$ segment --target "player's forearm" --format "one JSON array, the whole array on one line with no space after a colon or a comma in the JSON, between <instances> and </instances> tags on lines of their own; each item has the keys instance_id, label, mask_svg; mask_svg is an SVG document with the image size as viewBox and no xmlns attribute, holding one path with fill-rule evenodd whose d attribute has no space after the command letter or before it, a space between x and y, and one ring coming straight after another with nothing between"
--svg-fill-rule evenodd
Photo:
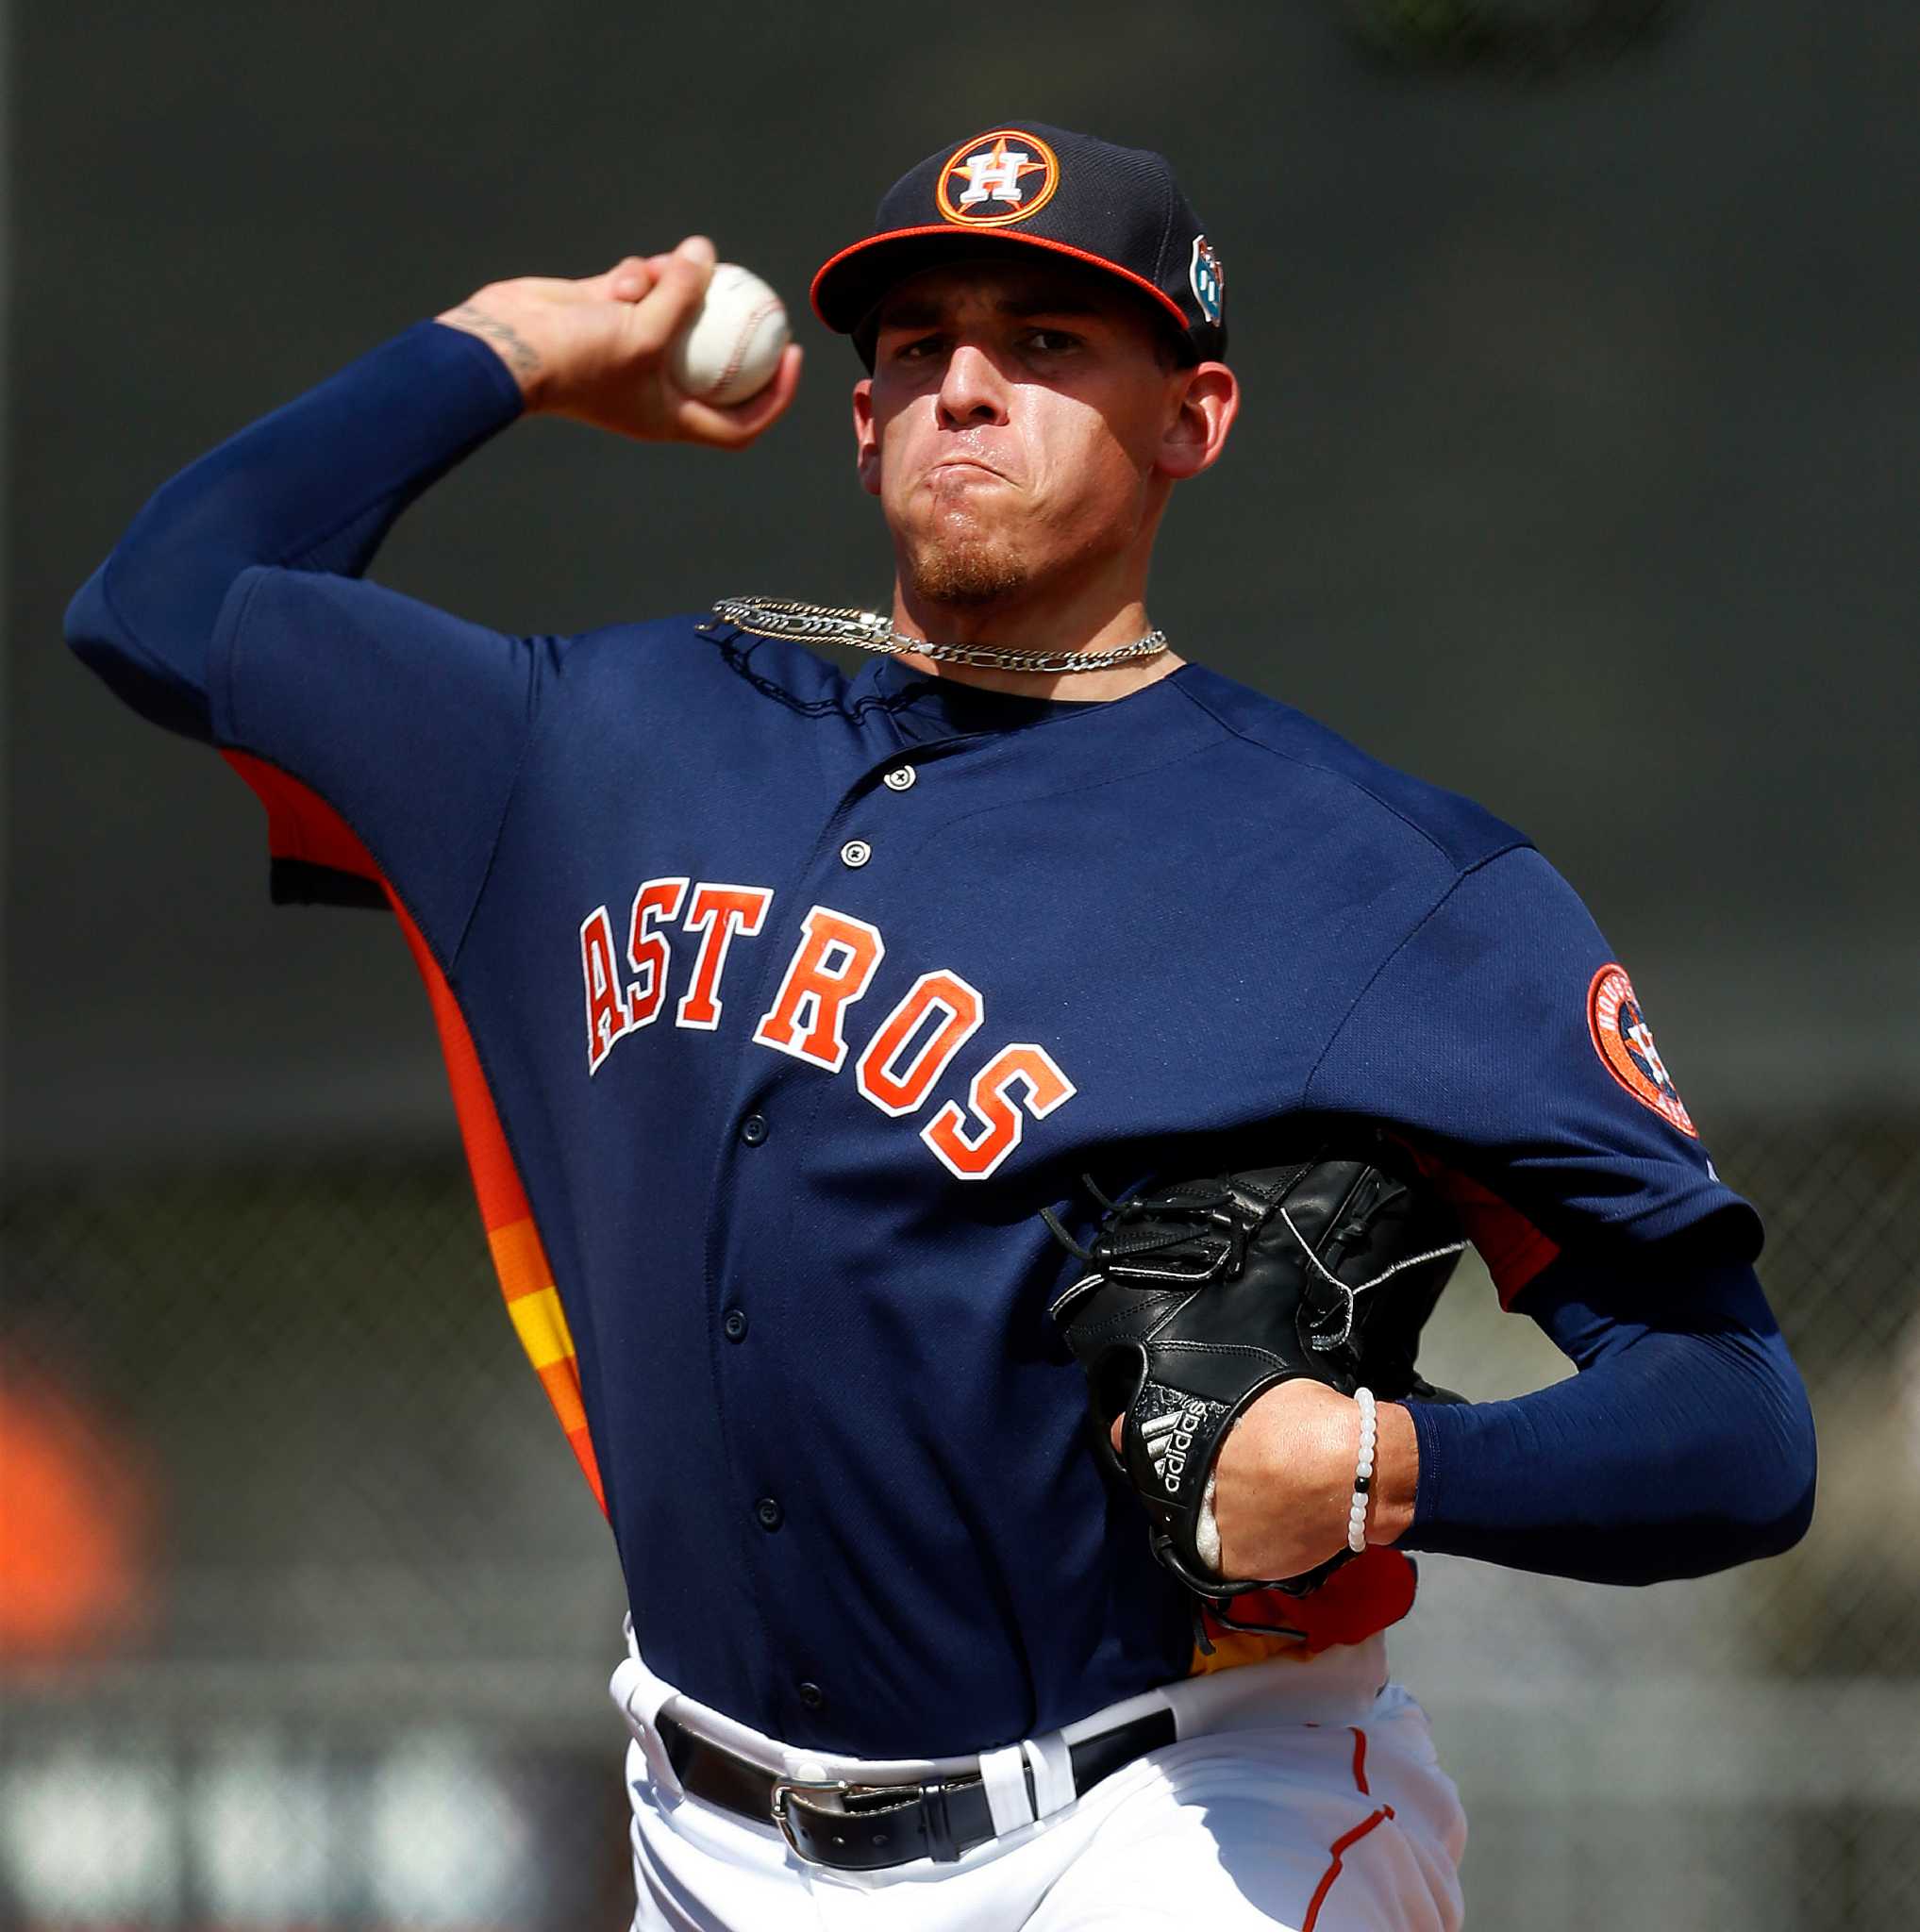
<instances>
[{"instance_id":1,"label":"player's forearm","mask_svg":"<svg viewBox=\"0 0 1920 1932\"><path fill-rule=\"evenodd\" d=\"M396 518L427 486L521 413L521 392L497 356L477 339L436 323L422 323L384 343L307 393L240 432L173 478L142 508L108 559L75 597L66 616L66 636L77 654L142 713L173 729L206 738L208 654L222 606L237 576L255 565L270 565L354 575L363 572Z\"/></svg>"},{"instance_id":2,"label":"player's forearm","mask_svg":"<svg viewBox=\"0 0 1920 1932\"><path fill-rule=\"evenodd\" d=\"M1816 1464L1813 1426L1803 1386L1776 1328L1730 1311L1694 1315L1691 1327L1629 1321L1611 1324L1616 1338L1571 1379L1506 1403L1409 1405L1419 1446L1418 1493L1405 1545L1602 1582L1645 1583L1710 1573L1791 1547L1811 1518Z\"/></svg>"}]
</instances>

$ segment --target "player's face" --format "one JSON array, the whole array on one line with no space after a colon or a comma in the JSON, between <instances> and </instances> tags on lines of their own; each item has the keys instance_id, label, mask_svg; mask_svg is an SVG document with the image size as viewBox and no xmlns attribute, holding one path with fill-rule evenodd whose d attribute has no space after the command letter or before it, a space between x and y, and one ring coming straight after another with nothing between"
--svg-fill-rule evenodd
<instances>
[{"instance_id":1,"label":"player's face","mask_svg":"<svg viewBox=\"0 0 1920 1932\"><path fill-rule=\"evenodd\" d=\"M1177 444L1191 372L1174 365L1145 311L1104 275L1039 259L1033 263L974 261L925 272L893 290L880 308L873 375L855 389L860 481L882 501L905 586L927 601L952 606L986 604L1138 551L1143 558L1180 458L1169 455L1170 434Z\"/></svg>"}]
</instances>

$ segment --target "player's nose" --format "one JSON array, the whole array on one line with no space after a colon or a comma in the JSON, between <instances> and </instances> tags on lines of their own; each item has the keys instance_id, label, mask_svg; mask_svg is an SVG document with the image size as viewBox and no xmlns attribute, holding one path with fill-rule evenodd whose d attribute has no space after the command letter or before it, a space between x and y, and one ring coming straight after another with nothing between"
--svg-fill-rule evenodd
<instances>
[{"instance_id":1,"label":"player's nose","mask_svg":"<svg viewBox=\"0 0 1920 1932\"><path fill-rule=\"evenodd\" d=\"M943 425L957 427L1006 420L1006 382L990 356L975 344L961 343L948 357L938 396L939 415Z\"/></svg>"}]
</instances>

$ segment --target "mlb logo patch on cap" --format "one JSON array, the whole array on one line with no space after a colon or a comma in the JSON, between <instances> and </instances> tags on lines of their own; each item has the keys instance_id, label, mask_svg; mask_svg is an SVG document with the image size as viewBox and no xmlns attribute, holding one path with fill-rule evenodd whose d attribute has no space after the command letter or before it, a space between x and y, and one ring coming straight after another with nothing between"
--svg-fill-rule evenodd
<instances>
[{"instance_id":1,"label":"mlb logo patch on cap","mask_svg":"<svg viewBox=\"0 0 1920 1932\"><path fill-rule=\"evenodd\" d=\"M1221 257L1181 192L1167 159L1153 151L1130 149L1039 122L1009 122L931 155L893 184L881 200L871 235L839 251L818 271L811 289L814 310L828 327L853 336L870 359L871 335L861 333L887 290L913 275L949 261L1037 246L1117 277L1154 304L1188 361L1215 358L1226 353L1225 273Z\"/></svg>"},{"instance_id":2,"label":"mlb logo patch on cap","mask_svg":"<svg viewBox=\"0 0 1920 1932\"><path fill-rule=\"evenodd\" d=\"M1189 277L1194 297L1207 320L1216 325L1222 322L1225 294L1225 274L1218 253L1206 236L1194 237Z\"/></svg>"}]
</instances>

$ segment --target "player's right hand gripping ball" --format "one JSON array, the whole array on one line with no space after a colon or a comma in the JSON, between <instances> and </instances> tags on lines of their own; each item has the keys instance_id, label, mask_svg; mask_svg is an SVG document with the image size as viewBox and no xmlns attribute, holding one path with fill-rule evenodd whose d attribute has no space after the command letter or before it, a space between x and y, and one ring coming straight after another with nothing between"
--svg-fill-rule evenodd
<instances>
[{"instance_id":1,"label":"player's right hand gripping ball","mask_svg":"<svg viewBox=\"0 0 1920 1932\"><path fill-rule=\"evenodd\" d=\"M1464 1246L1451 1209L1423 1184L1384 1138L1358 1126L1283 1164L1146 1189L1106 1209L1090 1243L1076 1241L1050 1210L1042 1210L1053 1233L1092 1267L1059 1296L1049 1310L1086 1374L1098 1452L1112 1465L1111 1422L1125 1416L1120 1468L1147 1508L1153 1554L1191 1591L1212 1602L1259 1588L1305 1592L1345 1560L1346 1550L1298 1577L1230 1579L1219 1575L1206 1499L1210 1476L1228 1429L1258 1396L1288 1380L1306 1376L1349 1394L1364 1384L1382 1399L1448 1396L1420 1380L1412 1363L1420 1332Z\"/></svg>"},{"instance_id":2,"label":"player's right hand gripping ball","mask_svg":"<svg viewBox=\"0 0 1920 1932\"><path fill-rule=\"evenodd\" d=\"M760 277L736 263L717 263L699 308L670 346L667 371L675 386L689 397L722 408L740 403L760 392L774 377L791 333L786 311L778 296Z\"/></svg>"}]
</instances>

